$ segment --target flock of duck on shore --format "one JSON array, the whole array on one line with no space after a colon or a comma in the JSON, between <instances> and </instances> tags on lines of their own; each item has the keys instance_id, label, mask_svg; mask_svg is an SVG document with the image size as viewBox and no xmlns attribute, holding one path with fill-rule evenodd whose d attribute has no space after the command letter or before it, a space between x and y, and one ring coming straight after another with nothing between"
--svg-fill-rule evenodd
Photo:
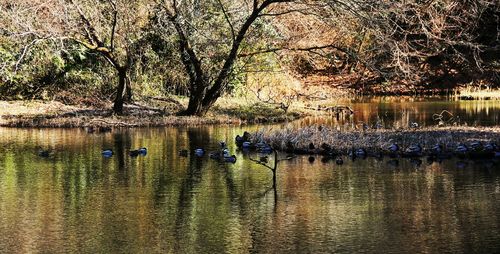
<instances>
[{"instance_id":1,"label":"flock of duck on shore","mask_svg":"<svg viewBox=\"0 0 500 254\"><path fill-rule=\"evenodd\" d=\"M305 148L296 148L290 142L284 150L287 154L305 155L322 155L324 162L334 158L337 165L343 164L342 156L347 156L352 159L372 157L380 159L386 156L393 158L403 157L416 158L426 156L431 160L441 160L450 158L455 156L464 159L500 159L500 150L498 145L494 142L489 142L473 141L467 144L461 143L452 147L441 144L436 144L431 147L424 148L419 144L413 144L403 148L396 143L391 144L385 148L370 150L363 148L352 148L347 150L336 150L330 144L323 143L318 147L312 142ZM255 151L262 155L259 162L267 163L268 159L267 155L273 152L275 148L263 141L253 143L251 134L245 131L242 136L238 135L235 138L235 142L238 148L243 151ZM226 143L222 141L219 144L219 150L208 152L208 157L214 160L221 162L236 163L236 156L230 153ZM134 157L147 155L147 148L143 147L128 152L129 156ZM207 153L204 148L199 147L193 151L194 156L199 157L204 157ZM114 152L110 149L106 149L101 152L102 156L108 158L113 156ZM51 153L49 150L40 150L38 155L42 157L49 157ZM179 156L185 157L189 156L190 151L183 149L178 152ZM314 158L310 156L309 161L314 163Z\"/></svg>"}]
</instances>

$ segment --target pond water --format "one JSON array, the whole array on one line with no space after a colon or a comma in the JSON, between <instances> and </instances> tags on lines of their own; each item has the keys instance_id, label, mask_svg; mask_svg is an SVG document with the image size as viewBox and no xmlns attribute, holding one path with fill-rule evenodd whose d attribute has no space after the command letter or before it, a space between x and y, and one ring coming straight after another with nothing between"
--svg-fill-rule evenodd
<instances>
[{"instance_id":1,"label":"pond water","mask_svg":"<svg viewBox=\"0 0 500 254\"><path fill-rule=\"evenodd\" d=\"M349 100L340 100L336 103L328 106L342 105L348 106L354 111L354 115L337 118L335 117L324 117L324 115L312 116L299 121L295 124L301 125L320 124L327 125L340 126L349 128L359 126L363 123L372 126L377 123L385 128L400 127L407 127L416 122L420 126L437 126L440 120L447 125L488 126L500 125L500 100L478 100L474 101L454 100L452 98L440 97L362 97Z\"/></svg>"},{"instance_id":2,"label":"pond water","mask_svg":"<svg viewBox=\"0 0 500 254\"><path fill-rule=\"evenodd\" d=\"M500 170L495 162L475 162L448 160L441 163L410 160L345 160L345 164L339 167L333 162L322 162L319 156L312 164L306 156L279 163L276 197L272 188L271 171L249 160L256 155L239 153L233 143L229 142L230 151L238 156L236 164L221 164L208 158L178 157L178 150L199 148L217 149L219 140L230 140L244 128L225 126L204 126L193 128L152 128L121 130L103 134L90 134L78 129L18 129L0 128L0 253L277 253L494 253L500 251ZM126 151L144 146L148 148L148 155L131 158ZM49 159L37 156L38 147L54 149ZM103 158L100 151L110 147L116 152L112 158Z\"/></svg>"}]
</instances>

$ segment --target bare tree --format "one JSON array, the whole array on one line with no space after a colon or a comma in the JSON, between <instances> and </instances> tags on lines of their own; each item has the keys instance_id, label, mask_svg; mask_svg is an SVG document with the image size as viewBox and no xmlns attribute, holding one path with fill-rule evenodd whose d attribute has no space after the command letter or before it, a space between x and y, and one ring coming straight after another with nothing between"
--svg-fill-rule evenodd
<instances>
[{"instance_id":1,"label":"bare tree","mask_svg":"<svg viewBox=\"0 0 500 254\"><path fill-rule=\"evenodd\" d=\"M176 32L178 43L178 50L181 54L182 61L190 80L190 95L189 104L184 114L189 115L205 115L208 110L225 91L232 76L239 52L253 25L272 7L279 4L294 2L293 0L271 0L235 1L217 0L198 2L200 1L187 1L165 0L160 2L162 9L158 15L162 15L162 24L168 29L170 28Z\"/></svg>"},{"instance_id":2,"label":"bare tree","mask_svg":"<svg viewBox=\"0 0 500 254\"><path fill-rule=\"evenodd\" d=\"M35 0L20 0L18 1L0 1L0 9L4 24L8 24L4 29L6 34L15 40L24 43L23 48L17 60L16 67L23 63L24 58L37 43L49 40L56 42L60 49L64 49L66 43L76 43L101 56L115 69L118 81L113 109L115 113L122 114L125 99L131 99L131 89L128 77L128 72L132 62L134 44L141 40L144 33L143 28L147 25L148 7L147 2L143 1L123 0L49 0L45 1Z\"/></svg>"}]
</instances>

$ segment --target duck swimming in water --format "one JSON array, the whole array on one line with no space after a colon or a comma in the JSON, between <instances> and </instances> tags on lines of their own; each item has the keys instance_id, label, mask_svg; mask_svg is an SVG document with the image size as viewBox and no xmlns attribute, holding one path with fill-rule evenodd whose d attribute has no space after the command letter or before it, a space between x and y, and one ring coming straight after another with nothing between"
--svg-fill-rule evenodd
<instances>
[{"instance_id":1,"label":"duck swimming in water","mask_svg":"<svg viewBox=\"0 0 500 254\"><path fill-rule=\"evenodd\" d=\"M232 156L224 156L223 158L224 162L235 163L236 161L236 156L234 155L230 155Z\"/></svg>"},{"instance_id":2,"label":"duck swimming in water","mask_svg":"<svg viewBox=\"0 0 500 254\"><path fill-rule=\"evenodd\" d=\"M48 150L40 150L39 149L38 154L40 157L45 157L45 158L49 157L51 152Z\"/></svg>"},{"instance_id":3,"label":"duck swimming in water","mask_svg":"<svg viewBox=\"0 0 500 254\"><path fill-rule=\"evenodd\" d=\"M486 143L483 148L485 151L489 152L493 152L497 150L498 148L496 144L492 142L488 142L490 143Z\"/></svg>"},{"instance_id":4,"label":"duck swimming in water","mask_svg":"<svg viewBox=\"0 0 500 254\"><path fill-rule=\"evenodd\" d=\"M101 152L101 153L103 156L104 157L108 158L112 156L113 155L113 151L110 149L106 149Z\"/></svg>"},{"instance_id":5,"label":"duck swimming in water","mask_svg":"<svg viewBox=\"0 0 500 254\"><path fill-rule=\"evenodd\" d=\"M422 147L418 144L413 144L415 145L411 145L405 150L404 155L407 156L413 157L417 156L421 156L422 154Z\"/></svg>"},{"instance_id":6,"label":"duck swimming in water","mask_svg":"<svg viewBox=\"0 0 500 254\"><path fill-rule=\"evenodd\" d=\"M266 144L265 146L258 149L258 150L260 153L269 154L273 152L273 151L272 147Z\"/></svg>"},{"instance_id":7,"label":"duck swimming in water","mask_svg":"<svg viewBox=\"0 0 500 254\"><path fill-rule=\"evenodd\" d=\"M356 149L354 154L356 155L354 156L361 158L365 158L367 155L367 153L365 149L361 148L357 149Z\"/></svg>"},{"instance_id":8,"label":"duck swimming in water","mask_svg":"<svg viewBox=\"0 0 500 254\"><path fill-rule=\"evenodd\" d=\"M238 134L235 138L236 145L239 147L241 147L245 141L243 137L239 135Z\"/></svg>"},{"instance_id":9,"label":"duck swimming in water","mask_svg":"<svg viewBox=\"0 0 500 254\"><path fill-rule=\"evenodd\" d=\"M252 146L251 142L245 141L242 143L242 148L245 149L250 149Z\"/></svg>"},{"instance_id":10,"label":"duck swimming in water","mask_svg":"<svg viewBox=\"0 0 500 254\"><path fill-rule=\"evenodd\" d=\"M194 152L197 157L203 157L205 153L205 150L202 148L196 148Z\"/></svg>"},{"instance_id":11,"label":"duck swimming in water","mask_svg":"<svg viewBox=\"0 0 500 254\"><path fill-rule=\"evenodd\" d=\"M141 148L140 148L136 150L131 150L129 151L129 155L132 157L136 157L140 155L143 156L147 155L147 148L143 147Z\"/></svg>"},{"instance_id":12,"label":"duck swimming in water","mask_svg":"<svg viewBox=\"0 0 500 254\"><path fill-rule=\"evenodd\" d=\"M479 141L475 141L471 143L470 146L472 150L477 151L482 150L482 146L483 147L481 142Z\"/></svg>"},{"instance_id":13,"label":"duck swimming in water","mask_svg":"<svg viewBox=\"0 0 500 254\"><path fill-rule=\"evenodd\" d=\"M337 157L336 161L335 161L337 165L342 165L344 163L342 157Z\"/></svg>"},{"instance_id":14,"label":"duck swimming in water","mask_svg":"<svg viewBox=\"0 0 500 254\"><path fill-rule=\"evenodd\" d=\"M456 147L455 151L457 154L461 154L462 155L468 152L469 151L468 147L464 144L460 144Z\"/></svg>"},{"instance_id":15,"label":"duck swimming in water","mask_svg":"<svg viewBox=\"0 0 500 254\"><path fill-rule=\"evenodd\" d=\"M441 144L438 144L434 145L431 149L431 154L438 155L442 153L443 151L444 150L442 145Z\"/></svg>"},{"instance_id":16,"label":"duck swimming in water","mask_svg":"<svg viewBox=\"0 0 500 254\"><path fill-rule=\"evenodd\" d=\"M395 143L391 144L388 148L388 151L392 153L395 153L399 151L399 146Z\"/></svg>"}]
</instances>

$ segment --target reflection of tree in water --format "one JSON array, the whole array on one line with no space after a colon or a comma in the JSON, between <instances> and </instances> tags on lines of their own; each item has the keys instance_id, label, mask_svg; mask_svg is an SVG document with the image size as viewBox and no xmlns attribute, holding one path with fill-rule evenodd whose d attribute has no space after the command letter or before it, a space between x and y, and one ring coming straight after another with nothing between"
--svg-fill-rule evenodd
<instances>
[{"instance_id":1,"label":"reflection of tree in water","mask_svg":"<svg viewBox=\"0 0 500 254\"><path fill-rule=\"evenodd\" d=\"M132 141L131 142L130 132L127 130L123 131L113 133L113 147L118 165L117 166L117 178L123 185L128 185L129 175L127 161L128 151L130 150Z\"/></svg>"},{"instance_id":2,"label":"reflection of tree in water","mask_svg":"<svg viewBox=\"0 0 500 254\"><path fill-rule=\"evenodd\" d=\"M202 181L202 160L194 156L190 156L188 162L186 174L181 184L178 199L178 208L175 220L175 229L174 235L176 239L174 248L175 252L181 253L184 249L183 242L183 238L190 235L189 228L186 228L186 221L189 220L192 211L193 199L194 195L193 191L197 185ZM189 147L187 148L190 152L199 147L203 147L209 142L206 142L205 137L209 137L208 129L204 128L188 128L187 132L189 143Z\"/></svg>"}]
</instances>

